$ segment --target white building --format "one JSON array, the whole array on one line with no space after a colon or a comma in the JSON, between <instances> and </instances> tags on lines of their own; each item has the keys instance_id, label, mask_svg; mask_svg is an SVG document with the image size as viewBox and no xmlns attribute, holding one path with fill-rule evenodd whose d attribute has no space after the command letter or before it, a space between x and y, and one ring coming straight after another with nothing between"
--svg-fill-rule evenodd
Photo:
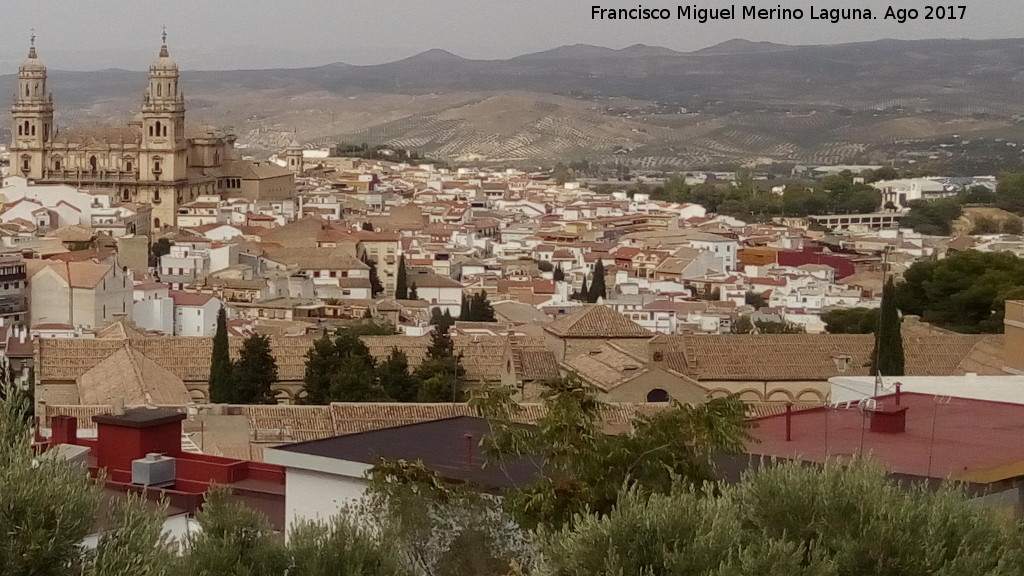
<instances>
[{"instance_id":1,"label":"white building","mask_svg":"<svg viewBox=\"0 0 1024 576\"><path fill-rule=\"evenodd\" d=\"M176 291L172 291L168 294L174 303L174 336L190 336L213 337L216 331L217 315L221 307L221 301L210 294L189 293Z\"/></svg>"},{"instance_id":2,"label":"white building","mask_svg":"<svg viewBox=\"0 0 1024 576\"><path fill-rule=\"evenodd\" d=\"M174 334L174 303L169 294L169 288L166 284L154 282L136 284L133 289L133 322L142 329L160 332L169 336Z\"/></svg>"},{"instance_id":3,"label":"white building","mask_svg":"<svg viewBox=\"0 0 1024 576\"><path fill-rule=\"evenodd\" d=\"M30 260L26 262L29 281L30 316L33 324L60 324L91 329L99 328L117 317L131 319L133 311L133 282L129 271L114 263L103 263L93 260L68 262L52 260Z\"/></svg>"}]
</instances>

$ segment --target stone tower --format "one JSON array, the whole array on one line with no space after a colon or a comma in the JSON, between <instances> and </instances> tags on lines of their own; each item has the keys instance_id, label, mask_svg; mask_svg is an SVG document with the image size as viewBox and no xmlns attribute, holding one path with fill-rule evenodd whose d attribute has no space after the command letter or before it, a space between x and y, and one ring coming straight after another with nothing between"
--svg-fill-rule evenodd
<instances>
[{"instance_id":1,"label":"stone tower","mask_svg":"<svg viewBox=\"0 0 1024 576\"><path fill-rule=\"evenodd\" d=\"M27 58L19 68L17 93L12 106L12 118L11 173L20 175L30 179L41 179L47 167L46 150L52 141L53 133L53 97L47 90L47 71L45 66L37 56L35 44L35 37L33 33Z\"/></svg>"},{"instance_id":2,"label":"stone tower","mask_svg":"<svg viewBox=\"0 0 1024 576\"><path fill-rule=\"evenodd\" d=\"M171 183L186 179L187 165L187 142L185 138L185 102L183 93L179 89L179 73L177 65L169 55L165 31L158 58L150 65L148 85L144 95L142 110L142 131L140 151L140 180L156 183Z\"/></svg>"},{"instance_id":3,"label":"stone tower","mask_svg":"<svg viewBox=\"0 0 1024 576\"><path fill-rule=\"evenodd\" d=\"M299 143L294 138L286 149L285 153L287 168L297 174L301 174L304 168L303 150Z\"/></svg>"}]
</instances>

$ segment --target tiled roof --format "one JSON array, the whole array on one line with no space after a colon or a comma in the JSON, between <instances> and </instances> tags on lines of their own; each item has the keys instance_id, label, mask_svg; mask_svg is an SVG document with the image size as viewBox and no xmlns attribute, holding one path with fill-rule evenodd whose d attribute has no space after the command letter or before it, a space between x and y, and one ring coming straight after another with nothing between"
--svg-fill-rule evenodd
<instances>
[{"instance_id":1,"label":"tiled roof","mask_svg":"<svg viewBox=\"0 0 1024 576\"><path fill-rule=\"evenodd\" d=\"M603 305L586 305L575 311L544 326L545 330L559 337L598 338L650 338L653 334L631 320Z\"/></svg>"},{"instance_id":2,"label":"tiled roof","mask_svg":"<svg viewBox=\"0 0 1024 576\"><path fill-rule=\"evenodd\" d=\"M760 334L740 335L715 335L660 336L651 342L652 348L668 345L669 350L663 353L667 367L699 380L774 381L823 381L836 376L869 376L870 360L874 345L874 335L843 335L809 334L771 335ZM958 365L985 336L956 334L918 336L904 334L907 375L932 376L957 374Z\"/></svg>"}]
</instances>

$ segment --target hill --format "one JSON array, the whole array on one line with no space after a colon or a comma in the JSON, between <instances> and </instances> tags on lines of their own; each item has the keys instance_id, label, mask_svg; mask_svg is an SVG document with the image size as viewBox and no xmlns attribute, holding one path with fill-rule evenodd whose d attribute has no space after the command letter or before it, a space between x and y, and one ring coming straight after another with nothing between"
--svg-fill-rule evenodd
<instances>
[{"instance_id":1,"label":"hill","mask_svg":"<svg viewBox=\"0 0 1024 576\"><path fill-rule=\"evenodd\" d=\"M875 147L901 141L1005 130L1019 134L1018 117L1024 117L1024 103L1019 97L1024 84L1024 39L1000 40L890 40L830 46L796 46L733 40L689 54L640 44L618 50L588 45L573 45L502 60L473 60L435 49L402 60L374 66L331 65L312 68L204 72L187 70L183 73L192 121L232 126L253 150L274 150L297 132L300 141L325 142L341 139L414 147L453 159L464 158L544 160L555 158L616 158L644 166L688 166L701 163L774 161L812 163L869 160ZM131 71L62 72L50 72L61 125L123 121L136 112L145 74ZM0 92L12 92L14 75L0 76Z\"/></svg>"}]
</instances>

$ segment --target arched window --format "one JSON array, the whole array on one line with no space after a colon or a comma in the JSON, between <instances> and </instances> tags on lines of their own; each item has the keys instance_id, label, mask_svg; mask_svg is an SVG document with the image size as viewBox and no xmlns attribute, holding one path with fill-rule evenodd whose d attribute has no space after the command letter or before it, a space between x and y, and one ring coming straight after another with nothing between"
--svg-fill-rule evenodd
<instances>
[{"instance_id":1,"label":"arched window","mask_svg":"<svg viewBox=\"0 0 1024 576\"><path fill-rule=\"evenodd\" d=\"M24 135L23 132L23 128L21 124L19 124L18 127L18 135Z\"/></svg>"},{"instance_id":2,"label":"arched window","mask_svg":"<svg viewBox=\"0 0 1024 576\"><path fill-rule=\"evenodd\" d=\"M57 157L54 161L54 170L56 171L60 171L61 169L61 159Z\"/></svg>"},{"instance_id":3,"label":"arched window","mask_svg":"<svg viewBox=\"0 0 1024 576\"><path fill-rule=\"evenodd\" d=\"M154 218L154 222L153 225L155 229L160 229L161 227L161 223L159 218Z\"/></svg>"},{"instance_id":4,"label":"arched window","mask_svg":"<svg viewBox=\"0 0 1024 576\"><path fill-rule=\"evenodd\" d=\"M26 83L25 88L25 95L26 97L30 96L30 89L28 85Z\"/></svg>"},{"instance_id":5,"label":"arched window","mask_svg":"<svg viewBox=\"0 0 1024 576\"><path fill-rule=\"evenodd\" d=\"M36 135L36 126L33 124L31 127L31 135L34 136Z\"/></svg>"},{"instance_id":6,"label":"arched window","mask_svg":"<svg viewBox=\"0 0 1024 576\"><path fill-rule=\"evenodd\" d=\"M166 137L167 135L167 126L165 125L162 130L162 136Z\"/></svg>"},{"instance_id":7,"label":"arched window","mask_svg":"<svg viewBox=\"0 0 1024 576\"><path fill-rule=\"evenodd\" d=\"M37 97L40 93L40 86L39 82L36 82L34 86L34 92Z\"/></svg>"},{"instance_id":8,"label":"arched window","mask_svg":"<svg viewBox=\"0 0 1024 576\"><path fill-rule=\"evenodd\" d=\"M155 125L156 129L156 136L160 136L161 134L161 122L158 120Z\"/></svg>"},{"instance_id":9,"label":"arched window","mask_svg":"<svg viewBox=\"0 0 1024 576\"><path fill-rule=\"evenodd\" d=\"M647 402L655 402L660 403L669 401L669 394L664 389L656 388L649 391L646 398Z\"/></svg>"},{"instance_id":10,"label":"arched window","mask_svg":"<svg viewBox=\"0 0 1024 576\"><path fill-rule=\"evenodd\" d=\"M152 125L150 125L148 130L149 134L150 137L154 136L154 129Z\"/></svg>"},{"instance_id":11,"label":"arched window","mask_svg":"<svg viewBox=\"0 0 1024 576\"><path fill-rule=\"evenodd\" d=\"M24 123L24 131L25 135L28 135L29 134L29 130L30 124L28 120L27 119Z\"/></svg>"},{"instance_id":12,"label":"arched window","mask_svg":"<svg viewBox=\"0 0 1024 576\"><path fill-rule=\"evenodd\" d=\"M91 171L94 172L97 170L97 159L95 155L94 155L90 157L89 162Z\"/></svg>"},{"instance_id":13,"label":"arched window","mask_svg":"<svg viewBox=\"0 0 1024 576\"><path fill-rule=\"evenodd\" d=\"M653 361L656 362L661 362L665 359L664 358L663 352L659 351L655 351L653 355Z\"/></svg>"},{"instance_id":14,"label":"arched window","mask_svg":"<svg viewBox=\"0 0 1024 576\"><path fill-rule=\"evenodd\" d=\"M162 96L162 85L158 83L156 87L156 92L158 97L161 96Z\"/></svg>"}]
</instances>

